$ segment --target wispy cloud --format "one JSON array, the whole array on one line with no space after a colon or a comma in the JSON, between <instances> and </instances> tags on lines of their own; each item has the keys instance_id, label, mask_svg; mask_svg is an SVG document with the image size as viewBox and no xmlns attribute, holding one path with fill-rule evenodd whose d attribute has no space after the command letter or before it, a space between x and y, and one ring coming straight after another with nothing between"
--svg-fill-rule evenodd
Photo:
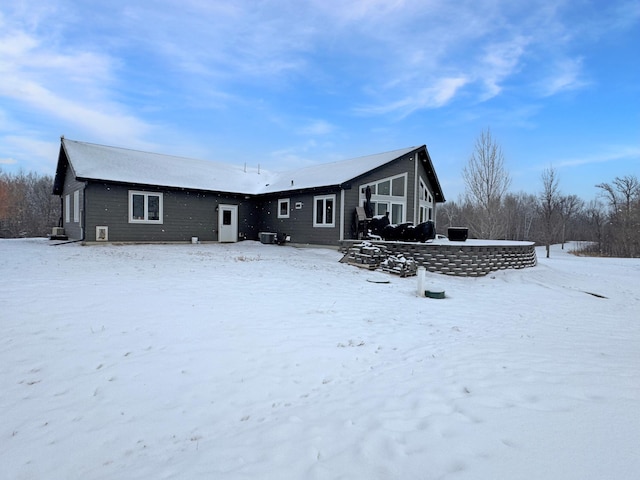
<instances>
[{"instance_id":1,"label":"wispy cloud","mask_svg":"<svg viewBox=\"0 0 640 480\"><path fill-rule=\"evenodd\" d=\"M0 97L5 99L0 123L5 165L11 164L34 170L50 170L57 156L57 135L67 133L98 140L110 137L112 142L137 147L150 144L144 140L154 127L117 100L119 81L117 77L119 61L100 51L94 51L81 47L63 47L52 38L38 31L38 16L45 14L39 10L31 22L17 20L11 23L4 15L0 20ZM55 125L54 137L45 127L46 123ZM42 127L46 138L40 138Z\"/></svg>"},{"instance_id":2,"label":"wispy cloud","mask_svg":"<svg viewBox=\"0 0 640 480\"><path fill-rule=\"evenodd\" d=\"M324 120L314 120L308 124L298 129L298 133L302 135L323 136L333 132L335 128L335 126L328 122Z\"/></svg>"},{"instance_id":3,"label":"wispy cloud","mask_svg":"<svg viewBox=\"0 0 640 480\"><path fill-rule=\"evenodd\" d=\"M103 54L80 50L73 53L61 53L28 32L13 29L0 38L0 96L19 103L32 110L33 114L57 119L78 130L86 132L93 136L106 134L122 140L130 140L142 137L151 129L150 125L126 111L126 107L113 101L114 75L114 61Z\"/></svg>"},{"instance_id":4,"label":"wispy cloud","mask_svg":"<svg viewBox=\"0 0 640 480\"><path fill-rule=\"evenodd\" d=\"M484 49L484 54L480 57L478 65L476 67L476 75L481 83L485 86L486 92L481 96L481 100L487 100L496 96L502 91L502 82L518 71L522 68L522 59L530 42L529 38L522 36L515 36L517 37L495 44L487 45Z\"/></svg>"},{"instance_id":5,"label":"wispy cloud","mask_svg":"<svg viewBox=\"0 0 640 480\"><path fill-rule=\"evenodd\" d=\"M3 148L3 154L8 156L0 160L0 164L9 165L20 165L26 170L32 170L49 174L52 172L54 163L57 156L57 150L59 146L55 139L49 140L40 140L31 135L26 135L7 135L0 137L0 142ZM29 161L27 165L21 165L19 159L27 157Z\"/></svg>"},{"instance_id":6,"label":"wispy cloud","mask_svg":"<svg viewBox=\"0 0 640 480\"><path fill-rule=\"evenodd\" d=\"M536 44L542 31L531 28L524 9L499 7L493 3L459 2L454 6L442 0L421 1L409 0L360 0L352 2L318 1L295 5L268 0L259 4L240 0L231 4L189 0L176 9L173 1L166 1L152 7L146 4L130 4L122 8L118 4L101 6L102 16L117 19L110 24L110 52L74 50L74 54L64 54L39 44L39 39L22 32L12 35L13 41L6 44L4 55L26 59L20 69L61 74L86 89L93 89L92 101L111 102L110 115L125 116L123 124L131 123L131 115L119 114L108 92L117 90L118 74L133 72L132 60L113 56L130 49L147 55L166 74L155 81L178 87L176 94L188 99L192 95L188 89L197 88L217 103L232 101L238 86L276 85L300 79L338 83L341 71L322 70L317 53L328 48L339 69L351 64L359 67L349 69L355 82L361 81L364 88L352 95L354 104L370 104L355 111L404 117L417 110L439 108L447 104L467 86L474 83L480 85L478 101L485 101L501 93L504 82L520 70L532 45ZM548 91L555 91L577 85L570 75L577 70L565 69ZM51 84L39 82L42 89L63 96ZM523 34L517 23L526 21L530 32ZM556 10L547 9L547 16L556 15ZM78 14L89 6L80 4ZM144 132L143 124L133 131ZM367 91L377 93L366 98ZM389 100L376 100L380 95ZM38 83L32 75L28 80Z\"/></svg>"},{"instance_id":7,"label":"wispy cloud","mask_svg":"<svg viewBox=\"0 0 640 480\"><path fill-rule=\"evenodd\" d=\"M431 108L438 108L443 106L450 102L461 88L468 83L468 79L461 77L446 78L436 79L433 84L419 89L401 99L388 103L371 106L360 107L355 109L356 113L367 115L392 114L401 119L420 109Z\"/></svg>"},{"instance_id":8,"label":"wispy cloud","mask_svg":"<svg viewBox=\"0 0 640 480\"><path fill-rule=\"evenodd\" d=\"M584 76L582 64L582 58L568 58L554 62L550 69L549 76L538 83L541 95L547 97L563 92L576 90L587 86L589 83Z\"/></svg>"},{"instance_id":9,"label":"wispy cloud","mask_svg":"<svg viewBox=\"0 0 640 480\"><path fill-rule=\"evenodd\" d=\"M603 163L637 161L640 168L640 147L629 145L612 145L594 153L583 156L571 158L560 159L553 164L558 167L575 167Z\"/></svg>"},{"instance_id":10,"label":"wispy cloud","mask_svg":"<svg viewBox=\"0 0 640 480\"><path fill-rule=\"evenodd\" d=\"M17 163L17 161L15 159L11 158L0 158L0 165L12 165Z\"/></svg>"},{"instance_id":11,"label":"wispy cloud","mask_svg":"<svg viewBox=\"0 0 640 480\"><path fill-rule=\"evenodd\" d=\"M176 15L175 9L158 9L143 3L130 5L126 8L125 21L120 28L135 42L137 47L148 51L163 63L169 72L178 75L182 73L207 76L210 80L225 81L233 80L245 83L259 79L263 82L270 82L274 77L304 68L305 60L299 53L308 51L313 28L299 18L294 22L295 15L304 15L305 6L301 4L290 12L277 2L248 3L241 1L227 4L223 2L201 2L191 1L180 7L181 13Z\"/></svg>"}]
</instances>

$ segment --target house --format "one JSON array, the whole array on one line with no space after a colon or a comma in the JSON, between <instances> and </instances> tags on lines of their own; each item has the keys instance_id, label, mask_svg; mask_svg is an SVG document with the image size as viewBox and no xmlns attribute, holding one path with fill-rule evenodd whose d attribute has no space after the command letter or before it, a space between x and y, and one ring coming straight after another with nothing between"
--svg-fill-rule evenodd
<instances>
[{"instance_id":1,"label":"house","mask_svg":"<svg viewBox=\"0 0 640 480\"><path fill-rule=\"evenodd\" d=\"M288 234L293 243L335 245L342 240L356 237L355 207L365 205L368 186L374 216L389 213L392 223L435 221L435 206L445 199L426 146L413 147L280 173L222 163L185 158L75 141L62 137L53 189L53 195L60 196L62 208L61 225L69 238L91 242L182 242L197 237L201 241L232 242L244 239L258 239L261 231Z\"/></svg>"}]
</instances>

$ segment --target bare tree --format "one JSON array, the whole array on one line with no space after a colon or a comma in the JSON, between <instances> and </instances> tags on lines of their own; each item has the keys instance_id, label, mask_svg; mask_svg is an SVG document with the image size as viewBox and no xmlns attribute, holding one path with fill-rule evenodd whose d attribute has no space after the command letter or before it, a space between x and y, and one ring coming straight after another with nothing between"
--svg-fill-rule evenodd
<instances>
[{"instance_id":1,"label":"bare tree","mask_svg":"<svg viewBox=\"0 0 640 480\"><path fill-rule=\"evenodd\" d=\"M543 227L543 234L546 251L546 257L550 258L550 246L553 240L556 228L556 218L559 206L559 196L560 196L556 171L553 167L549 167L542 172L541 177L543 188L539 198Z\"/></svg>"},{"instance_id":2,"label":"bare tree","mask_svg":"<svg viewBox=\"0 0 640 480\"><path fill-rule=\"evenodd\" d=\"M478 214L470 226L475 236L482 238L499 238L503 233L504 227L500 218L500 210L502 206L502 201L511 183L510 177L504 166L504 156L501 148L492 137L490 129L485 129L476 141L475 149L462 173L466 186L466 199L478 210Z\"/></svg>"},{"instance_id":3,"label":"bare tree","mask_svg":"<svg viewBox=\"0 0 640 480\"><path fill-rule=\"evenodd\" d=\"M9 219L10 213L10 184L7 175L2 173L0 169L0 237L4 237L3 233L7 227L6 226Z\"/></svg>"},{"instance_id":4,"label":"bare tree","mask_svg":"<svg viewBox=\"0 0 640 480\"><path fill-rule=\"evenodd\" d=\"M460 217L460 206L454 201L447 201L436 209L436 222L437 228L440 233L446 234L448 228L457 225Z\"/></svg>"},{"instance_id":5,"label":"bare tree","mask_svg":"<svg viewBox=\"0 0 640 480\"><path fill-rule=\"evenodd\" d=\"M566 196L562 196L559 200L559 207L558 211L561 219L561 240L562 248L563 250L566 239L566 235L567 225L579 210L583 208L584 203L580 198L575 195L570 195Z\"/></svg>"},{"instance_id":6,"label":"bare tree","mask_svg":"<svg viewBox=\"0 0 640 480\"><path fill-rule=\"evenodd\" d=\"M603 253L603 233L606 214L605 213L603 205L597 200L592 200L587 206L585 210L586 218L588 222L588 225L591 231L591 238L587 237L590 240L594 241L597 247L596 254L601 256Z\"/></svg>"},{"instance_id":7,"label":"bare tree","mask_svg":"<svg viewBox=\"0 0 640 480\"><path fill-rule=\"evenodd\" d=\"M60 210L60 206L57 200L52 194L53 177L49 176L43 176L33 173L8 174L0 172L0 237L41 236L45 236L50 230L52 226L56 225Z\"/></svg>"},{"instance_id":8,"label":"bare tree","mask_svg":"<svg viewBox=\"0 0 640 480\"><path fill-rule=\"evenodd\" d=\"M601 189L605 192L605 196L616 211L620 208L623 208L625 213L629 213L634 199L640 195L640 183L638 179L635 175L627 175L623 177L616 177L613 182L613 185L606 183L602 183L595 186Z\"/></svg>"},{"instance_id":9,"label":"bare tree","mask_svg":"<svg viewBox=\"0 0 640 480\"><path fill-rule=\"evenodd\" d=\"M537 206L537 199L535 195L519 192L518 194L508 193L505 195L503 208L501 209L504 227L504 238L512 240L529 240L534 222L538 215Z\"/></svg>"},{"instance_id":10,"label":"bare tree","mask_svg":"<svg viewBox=\"0 0 640 480\"><path fill-rule=\"evenodd\" d=\"M636 175L627 175L623 177L616 177L612 183L602 183L595 186L603 190L603 195L608 202L610 207L608 231L605 236L606 250L609 255L628 257L640 255L640 183Z\"/></svg>"}]
</instances>

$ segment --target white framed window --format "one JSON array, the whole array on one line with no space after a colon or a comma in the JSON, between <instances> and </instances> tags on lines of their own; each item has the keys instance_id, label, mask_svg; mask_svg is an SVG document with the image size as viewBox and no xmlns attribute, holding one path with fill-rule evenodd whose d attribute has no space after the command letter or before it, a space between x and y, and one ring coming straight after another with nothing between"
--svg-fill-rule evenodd
<instances>
[{"instance_id":1,"label":"white framed window","mask_svg":"<svg viewBox=\"0 0 640 480\"><path fill-rule=\"evenodd\" d=\"M335 213L336 195L334 195L314 196L314 218L313 227L335 227Z\"/></svg>"},{"instance_id":2,"label":"white framed window","mask_svg":"<svg viewBox=\"0 0 640 480\"><path fill-rule=\"evenodd\" d=\"M129 191L129 223L142 223L163 224L163 194L155 192Z\"/></svg>"},{"instance_id":3,"label":"white framed window","mask_svg":"<svg viewBox=\"0 0 640 480\"><path fill-rule=\"evenodd\" d=\"M290 199L286 198L288 199L279 199L278 202L278 218L289 218L290 214Z\"/></svg>"},{"instance_id":4,"label":"white framed window","mask_svg":"<svg viewBox=\"0 0 640 480\"><path fill-rule=\"evenodd\" d=\"M398 224L406 222L407 188L407 173L381 179L371 183L360 185L360 206L366 206L366 190L368 186L371 193L370 206L371 204L371 213L375 216L389 214L389 219L392 224Z\"/></svg>"},{"instance_id":5,"label":"white framed window","mask_svg":"<svg viewBox=\"0 0 640 480\"><path fill-rule=\"evenodd\" d=\"M404 209L404 205L401 203L392 203L391 208L391 218L393 222L394 223L398 224L399 223L403 223L405 220Z\"/></svg>"},{"instance_id":6,"label":"white framed window","mask_svg":"<svg viewBox=\"0 0 640 480\"><path fill-rule=\"evenodd\" d=\"M65 194L65 205L64 209L65 213L65 223L70 223L70 211L71 207L70 196L68 193L66 196Z\"/></svg>"},{"instance_id":7,"label":"white framed window","mask_svg":"<svg viewBox=\"0 0 640 480\"><path fill-rule=\"evenodd\" d=\"M432 207L428 207L420 206L420 210L419 223L422 223L426 221L433 221L433 211Z\"/></svg>"},{"instance_id":8,"label":"white framed window","mask_svg":"<svg viewBox=\"0 0 640 480\"><path fill-rule=\"evenodd\" d=\"M419 183L420 188L419 197L419 224L430 220L433 221L433 199L431 194L429 190L426 185L426 183L420 176Z\"/></svg>"},{"instance_id":9,"label":"white framed window","mask_svg":"<svg viewBox=\"0 0 640 480\"><path fill-rule=\"evenodd\" d=\"M76 190L73 195L73 222L78 224L79 220L79 192L80 191Z\"/></svg>"}]
</instances>

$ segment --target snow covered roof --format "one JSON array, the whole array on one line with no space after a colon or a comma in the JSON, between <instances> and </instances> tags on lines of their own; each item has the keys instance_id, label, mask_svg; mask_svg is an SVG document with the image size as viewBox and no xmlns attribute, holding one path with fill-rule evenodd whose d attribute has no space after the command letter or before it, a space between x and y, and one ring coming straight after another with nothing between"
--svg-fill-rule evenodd
<instances>
[{"instance_id":1,"label":"snow covered roof","mask_svg":"<svg viewBox=\"0 0 640 480\"><path fill-rule=\"evenodd\" d=\"M340 161L316 165L278 174L269 185L265 185L261 193L277 192L343 184L355 178L390 162L415 150L420 147L410 147L402 149Z\"/></svg>"},{"instance_id":2,"label":"snow covered roof","mask_svg":"<svg viewBox=\"0 0 640 480\"><path fill-rule=\"evenodd\" d=\"M75 141L62 138L61 157L64 152L78 179L85 179L201 190L241 193L256 193L260 186L270 182L272 175L263 171L258 173L256 169L249 169L224 163L153 153Z\"/></svg>"},{"instance_id":3,"label":"snow covered roof","mask_svg":"<svg viewBox=\"0 0 640 480\"><path fill-rule=\"evenodd\" d=\"M62 138L60 154L53 193L60 194L64 180L62 168L66 168L65 159L72 167L78 180L97 180L113 182L248 194L272 193L320 187L341 185L357 177L386 164L422 147L412 147L335 162L311 166L287 172L277 173L223 163L140 151L76 141Z\"/></svg>"}]
</instances>

